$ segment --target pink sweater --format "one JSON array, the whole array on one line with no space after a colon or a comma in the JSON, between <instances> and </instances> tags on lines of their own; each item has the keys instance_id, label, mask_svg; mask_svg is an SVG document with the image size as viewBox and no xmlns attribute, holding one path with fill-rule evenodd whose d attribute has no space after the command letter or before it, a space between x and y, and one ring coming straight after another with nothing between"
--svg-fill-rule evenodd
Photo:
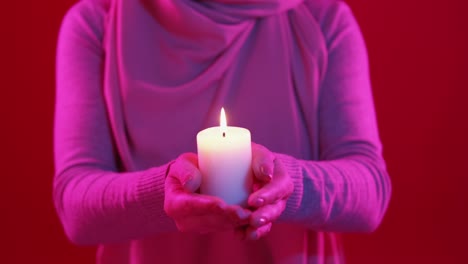
<instances>
[{"instance_id":1,"label":"pink sweater","mask_svg":"<svg viewBox=\"0 0 468 264\"><path fill-rule=\"evenodd\" d=\"M114 264L187 263L341 263L343 258L336 232L370 232L378 226L385 212L391 193L389 178L382 158L370 86L366 49L358 26L348 6L340 1L326 0L82 0L73 7L64 18L57 49L57 83L55 129L55 162L54 201L66 234L73 243L99 245L97 262ZM165 177L169 162L184 152L196 152L196 133L204 128L218 125L219 110L223 105L227 110L230 124L247 128L251 131L253 141L270 148L285 165L294 183L294 192L287 202L286 209L267 236L257 241L240 241L230 232L203 235L180 233L163 209Z\"/></svg>"}]
</instances>

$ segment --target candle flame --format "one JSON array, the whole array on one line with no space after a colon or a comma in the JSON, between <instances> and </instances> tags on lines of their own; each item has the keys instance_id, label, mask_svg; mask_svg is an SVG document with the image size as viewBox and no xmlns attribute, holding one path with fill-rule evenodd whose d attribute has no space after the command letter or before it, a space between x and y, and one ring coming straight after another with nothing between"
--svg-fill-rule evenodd
<instances>
[{"instance_id":1,"label":"candle flame","mask_svg":"<svg viewBox=\"0 0 468 264\"><path fill-rule=\"evenodd\" d=\"M221 109L220 120L220 127L221 131L223 134L224 137L227 130L227 122L224 108Z\"/></svg>"}]
</instances>

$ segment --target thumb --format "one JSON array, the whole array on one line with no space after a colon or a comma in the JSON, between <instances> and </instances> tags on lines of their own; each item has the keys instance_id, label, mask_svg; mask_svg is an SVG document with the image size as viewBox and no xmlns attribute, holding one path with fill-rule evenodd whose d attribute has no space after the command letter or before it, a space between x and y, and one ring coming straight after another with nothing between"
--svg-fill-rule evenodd
<instances>
[{"instance_id":1,"label":"thumb","mask_svg":"<svg viewBox=\"0 0 468 264\"><path fill-rule=\"evenodd\" d=\"M184 153L178 157L176 161L171 165L167 180L170 180L180 188L192 192L196 192L199 188L201 184L201 174L198 168L198 159L196 154L192 153Z\"/></svg>"},{"instance_id":2,"label":"thumb","mask_svg":"<svg viewBox=\"0 0 468 264\"><path fill-rule=\"evenodd\" d=\"M197 170L192 173L190 178L188 178L186 182L183 185L184 188L188 191L194 193L200 188L201 184L201 173Z\"/></svg>"},{"instance_id":3,"label":"thumb","mask_svg":"<svg viewBox=\"0 0 468 264\"><path fill-rule=\"evenodd\" d=\"M255 176L259 181L263 182L267 182L271 181L273 175L274 167L274 162L275 158L274 154L265 147L256 143L252 143L252 168Z\"/></svg>"}]
</instances>

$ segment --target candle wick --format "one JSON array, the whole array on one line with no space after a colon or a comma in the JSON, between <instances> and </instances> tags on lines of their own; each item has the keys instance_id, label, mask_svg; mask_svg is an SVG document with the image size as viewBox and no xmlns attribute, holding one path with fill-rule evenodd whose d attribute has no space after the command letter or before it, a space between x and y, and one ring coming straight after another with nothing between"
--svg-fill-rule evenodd
<instances>
[{"instance_id":1,"label":"candle wick","mask_svg":"<svg viewBox=\"0 0 468 264\"><path fill-rule=\"evenodd\" d=\"M226 135L225 131L224 133L223 131L223 137L227 136Z\"/></svg>"}]
</instances>

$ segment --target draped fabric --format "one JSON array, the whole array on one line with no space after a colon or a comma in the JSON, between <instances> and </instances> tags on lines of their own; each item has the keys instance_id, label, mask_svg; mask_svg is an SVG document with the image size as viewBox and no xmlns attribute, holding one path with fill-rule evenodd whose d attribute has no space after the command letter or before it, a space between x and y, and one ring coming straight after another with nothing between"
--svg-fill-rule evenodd
<instances>
[{"instance_id":1,"label":"draped fabric","mask_svg":"<svg viewBox=\"0 0 468 264\"><path fill-rule=\"evenodd\" d=\"M114 133L125 168L129 170L139 169L164 163L184 152L196 150L194 138L197 132L207 127L217 125L220 108L224 106L227 110L228 122L232 125L243 126L251 130L254 141L267 145L275 151L303 158L317 158L316 146L301 139L316 140L316 129L312 128L316 119L317 87L326 65L325 44L316 21L302 0L254 0L250 1L232 0L200 1L186 0L142 0L138 1L112 1L107 21L107 29L105 37L106 58L105 87ZM158 134L171 135L179 141L174 142L165 138L158 138ZM291 126L297 134L287 138L281 135L289 134ZM169 114L173 116L170 123L166 121ZM280 127L276 120L288 120L282 123ZM147 142L148 137L153 137L155 141ZM190 126L183 125L190 119ZM291 144L296 146L291 152ZM300 117L291 120L290 116ZM311 147L304 148L304 143Z\"/></svg>"},{"instance_id":2,"label":"draped fabric","mask_svg":"<svg viewBox=\"0 0 468 264\"><path fill-rule=\"evenodd\" d=\"M335 231L369 231L375 229L385 213L390 195L390 185L381 153L370 88L365 47L359 28L349 8L342 1L328 0L81 0L69 13L64 20L59 40L57 60L57 96L55 134L56 176L54 182L54 201L66 233L73 240L83 244L100 244L97 257L99 264L204 263L264 263L285 264L308 263L342 263L342 251ZM170 162L184 152L196 152L196 134L203 129L218 125L221 106L226 109L228 125L244 127L250 130L253 141L269 148L283 164L294 185L294 191L287 201L286 208L267 236L257 241L241 241L229 231L204 235L180 233L164 210L164 181Z\"/></svg>"},{"instance_id":3,"label":"draped fabric","mask_svg":"<svg viewBox=\"0 0 468 264\"><path fill-rule=\"evenodd\" d=\"M105 38L106 59L105 88L107 103L118 148L126 170L140 170L166 163L181 153L189 151L196 152L195 135L199 130L217 125L220 107L226 107L229 124L250 128L253 141L266 145L273 151L307 159L317 159L317 113L318 87L326 65L326 48L319 26L308 7L303 4L303 0L142 0L138 1L119 0L111 2ZM136 263L151 263L152 259L174 263L187 263L194 260L198 263L317 263L339 259L324 254L340 254L329 245L337 245L333 234L308 233L301 228L277 224L268 239L252 243L241 242L229 232L202 237L183 234L161 234L156 237L132 242L132 247L143 252L128 252L128 258L141 257ZM101 249L102 263L114 263L115 250L108 246ZM130 250L126 246L118 251ZM182 247L185 253L177 252Z\"/></svg>"}]
</instances>

